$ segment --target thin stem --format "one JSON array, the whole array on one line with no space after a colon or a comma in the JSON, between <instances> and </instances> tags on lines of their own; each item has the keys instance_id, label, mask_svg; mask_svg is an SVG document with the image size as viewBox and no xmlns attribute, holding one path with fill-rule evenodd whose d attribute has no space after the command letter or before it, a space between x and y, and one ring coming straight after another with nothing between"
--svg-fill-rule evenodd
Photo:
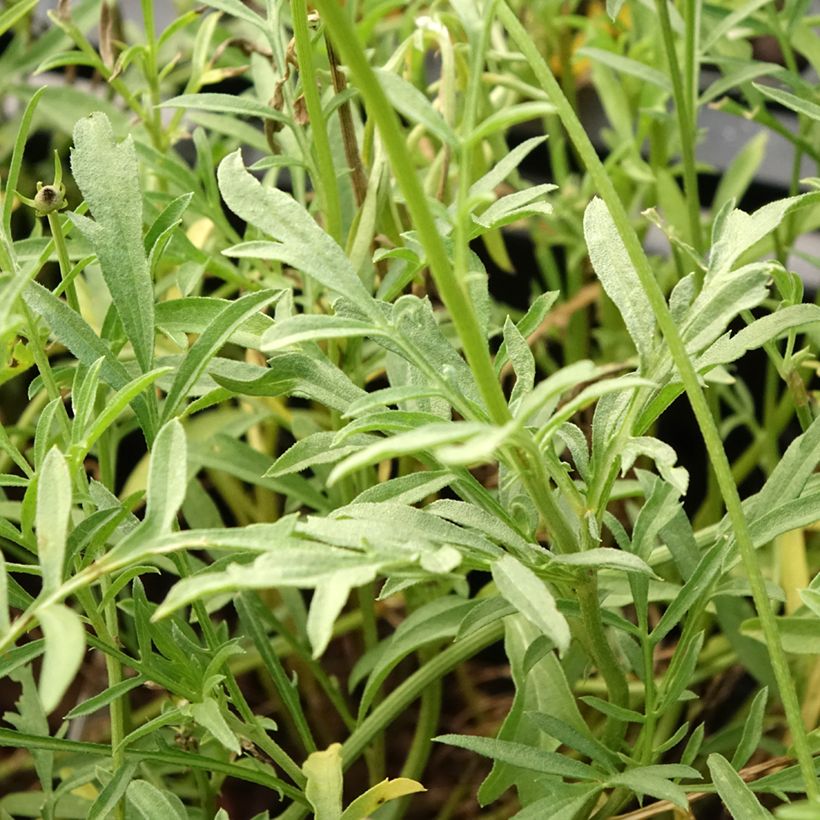
<instances>
[{"instance_id":1,"label":"thin stem","mask_svg":"<svg viewBox=\"0 0 820 820\"><path fill-rule=\"evenodd\" d=\"M275 792L280 791L289 798L301 804L306 802L301 790L258 767L254 768L171 748L161 750L139 749L125 751L125 758L141 763L152 762L187 769L200 769L219 773L245 781L259 784ZM79 758L92 757L108 757L110 753L110 746L105 744L82 742L47 736L33 735L8 729L0 728L0 744L7 747L49 751L74 755Z\"/></svg>"},{"instance_id":2,"label":"thin stem","mask_svg":"<svg viewBox=\"0 0 820 820\"><path fill-rule=\"evenodd\" d=\"M342 235L342 221L335 167L327 132L327 126L316 83L316 74L313 58L313 49L307 22L307 0L291 0L292 20L303 93L311 126L311 133L316 154L319 179L314 180L320 193L327 231L336 241L341 243Z\"/></svg>"},{"instance_id":3,"label":"thin stem","mask_svg":"<svg viewBox=\"0 0 820 820\"><path fill-rule=\"evenodd\" d=\"M349 768L362 753L377 733L381 732L430 686L450 672L458 665L501 638L504 630L503 622L499 620L469 634L456 643L449 646L418 670L395 689L376 707L343 744L342 753L344 769Z\"/></svg>"},{"instance_id":4,"label":"thin stem","mask_svg":"<svg viewBox=\"0 0 820 820\"><path fill-rule=\"evenodd\" d=\"M441 711L442 697L442 681L437 680L423 691L413 739L400 773L401 777L417 780L422 777L432 749L432 739L436 731ZM405 813L409 805L409 797L394 801L382 811L383 815L382 820L399 820Z\"/></svg>"},{"instance_id":5,"label":"thin stem","mask_svg":"<svg viewBox=\"0 0 820 820\"><path fill-rule=\"evenodd\" d=\"M696 128L694 120L694 111L690 106L691 99L684 87L684 79L681 74L666 0L655 0L658 16L672 83L679 129L684 180L684 191L687 204L692 245L700 255L704 249L701 223L698 184L694 148L696 137ZM687 40L687 63L694 63L694 33ZM687 10L694 15L694 10L697 0L687 0ZM693 86L692 68L688 66L687 77L687 86ZM690 18L687 22L687 30L695 23Z\"/></svg>"},{"instance_id":6,"label":"thin stem","mask_svg":"<svg viewBox=\"0 0 820 820\"><path fill-rule=\"evenodd\" d=\"M47 217L57 255L62 280L65 284L66 295L69 306L76 312L80 312L79 303L74 282L69 280L72 268L61 223L56 213L49 213Z\"/></svg>"},{"instance_id":7,"label":"thin stem","mask_svg":"<svg viewBox=\"0 0 820 820\"><path fill-rule=\"evenodd\" d=\"M115 601L111 601L104 609L101 616L99 609L99 603L90 588L85 587L77 590L76 597L83 607L98 637L107 644L115 645L118 640L118 627ZM112 774L115 775L123 766L125 761L123 740L126 736L125 713L123 697L113 699L109 706L110 739ZM109 688L123 681L122 664L118 658L106 653L104 657ZM125 819L125 801L120 799L115 806L115 817L119 820ZM104 595L107 585L107 578L101 588Z\"/></svg>"},{"instance_id":8,"label":"thin stem","mask_svg":"<svg viewBox=\"0 0 820 820\"><path fill-rule=\"evenodd\" d=\"M334 0L317 0L316 5L339 53L344 59L367 106L369 115L377 125L397 181L403 193L439 293L454 323L467 359L492 420L501 425L509 419L509 411L500 385L495 375L487 342L480 329L473 304L463 282L459 280L449 260L444 243L434 220L405 143L405 139L396 114L367 60L356 33L344 9Z\"/></svg>"},{"instance_id":9,"label":"thin stem","mask_svg":"<svg viewBox=\"0 0 820 820\"><path fill-rule=\"evenodd\" d=\"M685 389L702 434L708 455L713 465L748 579L767 645L809 800L819 796L811 750L800 712L800 706L760 566L728 460L715 422L711 414L696 372L643 248L616 191L579 120L546 64L515 15L502 0L497 9L503 23L531 66L537 78L555 106L593 181L607 207L652 309Z\"/></svg>"},{"instance_id":10,"label":"thin stem","mask_svg":"<svg viewBox=\"0 0 820 820\"><path fill-rule=\"evenodd\" d=\"M362 617L362 632L366 651L374 650L378 644L378 633L375 609L375 583L371 582L356 589L357 600ZM381 781L385 777L386 759L386 746L384 734L380 733L374 737L366 757L371 786ZM374 703L378 703L381 694L377 694Z\"/></svg>"}]
</instances>

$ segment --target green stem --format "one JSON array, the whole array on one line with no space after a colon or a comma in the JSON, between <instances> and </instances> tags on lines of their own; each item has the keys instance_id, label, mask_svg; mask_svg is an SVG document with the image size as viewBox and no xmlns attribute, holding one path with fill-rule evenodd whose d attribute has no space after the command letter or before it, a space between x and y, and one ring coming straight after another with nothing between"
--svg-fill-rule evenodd
<instances>
[{"instance_id":1,"label":"green stem","mask_svg":"<svg viewBox=\"0 0 820 820\"><path fill-rule=\"evenodd\" d=\"M168 749L156 751L147 749L125 751L125 759L143 763L154 763L186 769L200 769L219 773L245 781L259 784L275 792L280 791L289 798L301 804L306 803L302 791L258 767L254 768L178 750ZM72 755L80 759L88 757L109 757L111 752L109 744L82 742L53 737L34 735L0 728L0 745L8 747L50 751Z\"/></svg>"},{"instance_id":2,"label":"green stem","mask_svg":"<svg viewBox=\"0 0 820 820\"><path fill-rule=\"evenodd\" d=\"M577 591L584 625L589 643L589 648L594 662L606 683L610 702L625 709L629 707L629 690L625 674L619 665L606 636L601 616L601 607L598 596L597 577L591 572L587 579L578 586ZM617 753L624 738L626 727L622 721L608 716L604 736L604 743Z\"/></svg>"},{"instance_id":3,"label":"green stem","mask_svg":"<svg viewBox=\"0 0 820 820\"><path fill-rule=\"evenodd\" d=\"M376 124L427 258L437 289L454 323L467 359L492 420L501 425L509 419L509 413L501 387L495 375L487 342L480 329L473 305L464 282L460 281L450 262L439 230L436 225L406 146L404 137L397 115L368 62L355 30L343 8L334 0L317 0L316 4L338 52L344 59L367 106L368 114Z\"/></svg>"},{"instance_id":4,"label":"green stem","mask_svg":"<svg viewBox=\"0 0 820 820\"><path fill-rule=\"evenodd\" d=\"M374 650L378 644L378 633L375 609L375 583L371 582L356 589L359 609L362 615L362 633L366 651ZM386 746L384 734L380 733L374 737L367 754L366 759L371 787L384 779L386 766ZM382 695L378 693L373 703L378 703Z\"/></svg>"},{"instance_id":5,"label":"green stem","mask_svg":"<svg viewBox=\"0 0 820 820\"><path fill-rule=\"evenodd\" d=\"M373 710L343 744L342 754L344 769L349 768L362 753L376 735L381 732L429 687L442 678L460 664L502 637L504 629L502 620L498 620L468 635L446 648L397 687Z\"/></svg>"},{"instance_id":6,"label":"green stem","mask_svg":"<svg viewBox=\"0 0 820 820\"><path fill-rule=\"evenodd\" d=\"M698 253L702 254L704 248L701 224L699 194L694 146L696 139L696 128L694 118L694 110L691 106L692 98L685 88L679 64L666 0L655 0L666 55L668 62L679 129L684 180L684 191L687 204L692 245ZM691 89L694 84L695 35L688 30L694 26L695 20L687 19L686 61L687 67L686 85ZM694 17L697 0L686 0L686 12Z\"/></svg>"},{"instance_id":7,"label":"green stem","mask_svg":"<svg viewBox=\"0 0 820 820\"><path fill-rule=\"evenodd\" d=\"M56 251L62 280L65 284L66 295L69 306L79 314L80 308L75 286L73 281L68 281L72 268L61 223L56 213L49 213L47 217Z\"/></svg>"},{"instance_id":8,"label":"green stem","mask_svg":"<svg viewBox=\"0 0 820 820\"><path fill-rule=\"evenodd\" d=\"M83 607L98 637L107 644L116 645L118 641L118 627L115 601L111 601L104 609L101 616L99 609L99 603L89 587L85 587L77 590L76 597ZM110 738L112 776L116 774L125 764L124 747L122 742L126 735L124 702L121 696L113 700L109 706ZM122 666L118 658L106 653L104 657L109 688L123 681ZM120 799L115 806L115 817L119 820L125 820L125 801ZM101 589L104 595L108 579L104 579Z\"/></svg>"},{"instance_id":9,"label":"green stem","mask_svg":"<svg viewBox=\"0 0 820 820\"><path fill-rule=\"evenodd\" d=\"M615 189L581 123L531 39L509 7L501 0L497 9L503 23L531 66L537 78L555 106L593 181L607 207L652 309L690 401L721 490L769 651L808 797L813 800L819 795L811 750L801 716L799 703L759 563L742 507L741 501L717 427L711 414L696 372L644 250Z\"/></svg>"},{"instance_id":10,"label":"green stem","mask_svg":"<svg viewBox=\"0 0 820 820\"><path fill-rule=\"evenodd\" d=\"M306 0L291 0L292 19L297 56L299 64L303 94L311 126L311 133L316 154L319 179L314 180L319 190L328 233L338 242L342 243L342 219L335 168L327 131L327 126L316 83L316 74L313 58L313 51L307 21L307 7Z\"/></svg>"},{"instance_id":11,"label":"green stem","mask_svg":"<svg viewBox=\"0 0 820 820\"><path fill-rule=\"evenodd\" d=\"M413 739L400 773L401 777L418 780L422 777L432 748L432 740L437 728L441 710L442 698L442 680L437 680L423 691ZM409 798L403 798L393 802L379 813L385 815L380 820L399 820L405 813L409 805Z\"/></svg>"}]
</instances>

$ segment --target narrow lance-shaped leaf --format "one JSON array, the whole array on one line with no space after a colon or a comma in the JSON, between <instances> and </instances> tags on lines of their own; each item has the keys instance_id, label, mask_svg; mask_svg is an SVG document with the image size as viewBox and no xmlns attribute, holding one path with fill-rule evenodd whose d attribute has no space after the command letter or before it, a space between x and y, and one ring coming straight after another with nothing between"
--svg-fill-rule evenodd
<instances>
[{"instance_id":1,"label":"narrow lance-shaped leaf","mask_svg":"<svg viewBox=\"0 0 820 820\"><path fill-rule=\"evenodd\" d=\"M208 363L219 351L237 328L276 298L277 293L269 289L255 293L251 293L227 304L205 329L187 353L168 393L163 413L164 420L169 418L207 367Z\"/></svg>"},{"instance_id":2,"label":"narrow lance-shaped leaf","mask_svg":"<svg viewBox=\"0 0 820 820\"><path fill-rule=\"evenodd\" d=\"M772 816L768 811L761 806L754 794L725 758L718 754L711 754L706 761L714 784L723 802L734 820L771 820Z\"/></svg>"},{"instance_id":3,"label":"narrow lance-shaped leaf","mask_svg":"<svg viewBox=\"0 0 820 820\"><path fill-rule=\"evenodd\" d=\"M172 420L161 429L154 444L148 480L146 522L150 521L153 532L163 532L169 529L184 499L187 485L187 451L185 433L181 424L176 420Z\"/></svg>"},{"instance_id":4,"label":"narrow lance-shaped leaf","mask_svg":"<svg viewBox=\"0 0 820 820\"><path fill-rule=\"evenodd\" d=\"M127 800L132 810L131 816L145 820L154 820L161 817L165 820L186 820L188 816L183 804L177 796L166 790L158 788L146 780L135 780L130 783L126 791Z\"/></svg>"},{"instance_id":5,"label":"narrow lance-shaped leaf","mask_svg":"<svg viewBox=\"0 0 820 820\"><path fill-rule=\"evenodd\" d=\"M42 316L54 336L81 362L90 367L100 358L104 359L100 372L101 378L108 384L117 389L125 387L131 379L128 371L107 345L81 316L46 288L36 282L30 282L26 289L24 298L29 307ZM144 394L137 394L131 402L147 440L153 439L155 425L154 416Z\"/></svg>"},{"instance_id":6,"label":"narrow lance-shaped leaf","mask_svg":"<svg viewBox=\"0 0 820 820\"><path fill-rule=\"evenodd\" d=\"M563 652L570 646L570 630L565 618L558 610L553 597L544 583L532 571L509 554L492 564L492 576L501 595L513 605Z\"/></svg>"},{"instance_id":7,"label":"narrow lance-shaped leaf","mask_svg":"<svg viewBox=\"0 0 820 820\"><path fill-rule=\"evenodd\" d=\"M61 584L72 497L71 482L69 472L63 454L54 446L48 453L39 472L37 483L37 500L36 521L39 562L41 567L44 593L51 593Z\"/></svg>"},{"instance_id":8,"label":"narrow lance-shaped leaf","mask_svg":"<svg viewBox=\"0 0 820 820\"><path fill-rule=\"evenodd\" d=\"M45 639L45 655L40 675L39 694L46 714L51 713L58 705L81 665L85 649L85 632L78 615L72 610L61 604L52 604L39 610L37 614Z\"/></svg>"},{"instance_id":9,"label":"narrow lance-shaped leaf","mask_svg":"<svg viewBox=\"0 0 820 820\"><path fill-rule=\"evenodd\" d=\"M142 201L136 152L131 136L117 145L109 120L104 114L98 112L79 121L74 130L74 148L71 155L72 173L96 220L75 217L74 222L93 244L106 282L126 333L133 346L135 355L143 371L150 371L153 358L154 316L153 287L143 244L142 229Z\"/></svg>"},{"instance_id":10,"label":"narrow lance-shaped leaf","mask_svg":"<svg viewBox=\"0 0 820 820\"><path fill-rule=\"evenodd\" d=\"M654 314L634 268L605 203L597 197L588 204L583 221L584 233L592 265L606 292L618 308L642 360L648 358L654 346L655 334Z\"/></svg>"},{"instance_id":11,"label":"narrow lance-shaped leaf","mask_svg":"<svg viewBox=\"0 0 820 820\"><path fill-rule=\"evenodd\" d=\"M311 276L326 288L351 300L371 318L377 318L381 324L381 312L355 272L340 246L316 224L313 218L292 196L272 187L264 186L244 168L240 150L225 157L220 164L217 173L220 191L229 208L248 223L279 242L279 259Z\"/></svg>"}]
</instances>

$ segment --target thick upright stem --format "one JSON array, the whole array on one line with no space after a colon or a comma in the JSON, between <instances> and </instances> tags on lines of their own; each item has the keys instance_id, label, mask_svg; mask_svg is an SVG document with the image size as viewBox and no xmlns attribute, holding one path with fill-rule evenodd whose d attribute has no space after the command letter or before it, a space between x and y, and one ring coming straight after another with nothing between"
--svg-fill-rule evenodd
<instances>
[{"instance_id":1,"label":"thick upright stem","mask_svg":"<svg viewBox=\"0 0 820 820\"><path fill-rule=\"evenodd\" d=\"M368 113L377 126L396 179L403 193L439 293L453 321L466 356L492 420L501 425L509 419L509 411L500 385L495 375L487 342L480 329L474 307L465 286L454 271L408 152L398 118L368 61L345 11L335 0L317 0L316 5L331 36L335 48L347 64L367 107Z\"/></svg>"},{"instance_id":2,"label":"thick upright stem","mask_svg":"<svg viewBox=\"0 0 820 820\"><path fill-rule=\"evenodd\" d=\"M619 197L577 115L570 105L548 67L515 15L503 1L498 4L498 15L531 66L539 82L555 106L599 193L606 204L647 297L685 389L695 415L725 503L736 541L746 572L769 652L808 796L813 800L819 795L811 750L800 712L800 706L759 563L742 507L741 501L721 439L693 365L644 250Z\"/></svg>"}]
</instances>

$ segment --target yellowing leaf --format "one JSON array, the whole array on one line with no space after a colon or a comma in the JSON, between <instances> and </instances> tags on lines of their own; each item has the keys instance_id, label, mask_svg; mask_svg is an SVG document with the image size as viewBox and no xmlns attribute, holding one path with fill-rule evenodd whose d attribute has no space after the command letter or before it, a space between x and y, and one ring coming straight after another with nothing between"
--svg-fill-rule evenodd
<instances>
[{"instance_id":1,"label":"yellowing leaf","mask_svg":"<svg viewBox=\"0 0 820 820\"><path fill-rule=\"evenodd\" d=\"M412 779L400 777L392 780L386 779L374 786L354 800L342 814L341 820L364 820L385 803L415 793L426 791L425 787L420 783Z\"/></svg>"}]
</instances>

